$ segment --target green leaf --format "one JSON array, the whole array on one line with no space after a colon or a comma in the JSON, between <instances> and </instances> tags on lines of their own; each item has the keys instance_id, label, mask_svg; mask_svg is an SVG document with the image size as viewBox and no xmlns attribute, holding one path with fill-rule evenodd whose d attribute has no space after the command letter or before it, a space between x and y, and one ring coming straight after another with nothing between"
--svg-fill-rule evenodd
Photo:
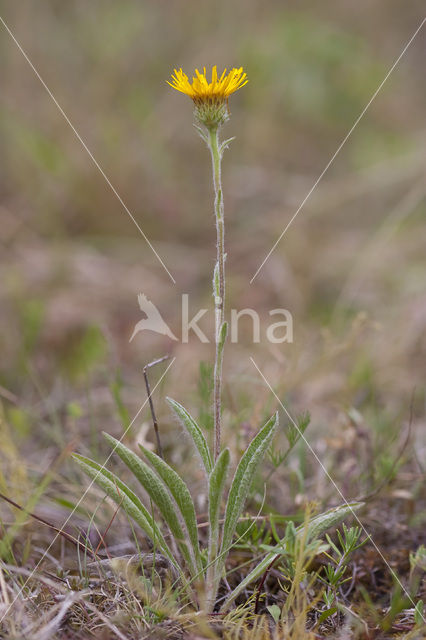
<instances>
[{"instance_id":1,"label":"green leaf","mask_svg":"<svg viewBox=\"0 0 426 640\"><path fill-rule=\"evenodd\" d=\"M425 622L424 617L424 604L423 600L419 600L416 605L414 611L414 619L416 626L421 626Z\"/></svg>"},{"instance_id":2,"label":"green leaf","mask_svg":"<svg viewBox=\"0 0 426 640\"><path fill-rule=\"evenodd\" d=\"M335 606L323 611L318 620L318 624L322 623L327 619L336 613L338 610L337 606Z\"/></svg>"},{"instance_id":3,"label":"green leaf","mask_svg":"<svg viewBox=\"0 0 426 640\"><path fill-rule=\"evenodd\" d=\"M199 572L203 568L198 539L198 532L196 516L193 500L187 486L180 476L161 458L153 452L140 445L140 449L155 469L168 488L176 502L186 526L197 566Z\"/></svg>"},{"instance_id":4,"label":"green leaf","mask_svg":"<svg viewBox=\"0 0 426 640\"><path fill-rule=\"evenodd\" d=\"M223 141L220 145L219 150L221 156L222 156L224 151L228 148L229 148L229 144L234 140L235 140L235 136L233 137L232 137Z\"/></svg>"},{"instance_id":5,"label":"green leaf","mask_svg":"<svg viewBox=\"0 0 426 640\"><path fill-rule=\"evenodd\" d=\"M195 421L182 405L170 398L165 398L177 416L182 425L184 426L192 438L196 448L203 462L207 475L209 475L212 469L212 461L207 442L200 428Z\"/></svg>"},{"instance_id":6,"label":"green leaf","mask_svg":"<svg viewBox=\"0 0 426 640\"><path fill-rule=\"evenodd\" d=\"M297 528L297 537L301 537L307 534L307 539L312 539L318 537L329 528L337 525L349 515L363 506L363 502L353 502L329 510L311 519L307 527L308 531L305 533L305 525L303 524ZM269 552L265 557L240 583L229 595L222 606L221 611L225 610L234 599L252 582L257 579L264 573L271 563L283 554L283 547L285 543L284 537L277 546L277 550Z\"/></svg>"},{"instance_id":7,"label":"green leaf","mask_svg":"<svg viewBox=\"0 0 426 640\"><path fill-rule=\"evenodd\" d=\"M213 610L220 578L220 572L223 562L218 554L219 540L219 519L221 502L227 478L230 459L230 454L229 449L225 448L220 454L217 459L213 470L209 478L209 529L208 556L206 580L206 609L209 611Z\"/></svg>"},{"instance_id":8,"label":"green leaf","mask_svg":"<svg viewBox=\"0 0 426 640\"><path fill-rule=\"evenodd\" d=\"M228 497L223 530L223 536L221 549L222 559L224 561L227 552L231 544L237 523L245 504L254 476L274 435L278 422L278 413L270 418L264 426L254 438L243 455L236 470Z\"/></svg>"},{"instance_id":9,"label":"green leaf","mask_svg":"<svg viewBox=\"0 0 426 640\"><path fill-rule=\"evenodd\" d=\"M219 331L218 352L218 358L222 359L223 355L223 352L226 339L228 330L228 324L225 320L222 324Z\"/></svg>"},{"instance_id":10,"label":"green leaf","mask_svg":"<svg viewBox=\"0 0 426 640\"><path fill-rule=\"evenodd\" d=\"M266 607L268 611L272 617L275 623L278 624L279 620L280 620L281 612L280 608L275 604Z\"/></svg>"},{"instance_id":11,"label":"green leaf","mask_svg":"<svg viewBox=\"0 0 426 640\"><path fill-rule=\"evenodd\" d=\"M289 443L289 449L287 454L291 451L302 436L306 430L310 423L310 416L309 412L307 412L297 417L297 422L290 421L287 426L285 434Z\"/></svg>"},{"instance_id":12,"label":"green leaf","mask_svg":"<svg viewBox=\"0 0 426 640\"><path fill-rule=\"evenodd\" d=\"M212 396L214 387L213 366L212 364L201 361L199 365L198 396L198 424L202 424L206 430L212 430L214 423L214 419L211 411L212 401Z\"/></svg>"},{"instance_id":13,"label":"green leaf","mask_svg":"<svg viewBox=\"0 0 426 640\"><path fill-rule=\"evenodd\" d=\"M85 473L104 490L107 495L123 508L127 515L135 521L154 543L158 545L162 552L172 563L178 569L178 565L159 528L148 511L140 500L132 490L116 476L96 462L81 455L73 454L73 457Z\"/></svg>"},{"instance_id":14,"label":"green leaf","mask_svg":"<svg viewBox=\"0 0 426 640\"><path fill-rule=\"evenodd\" d=\"M220 287L219 266L219 262L216 262L214 269L213 280L213 296L217 298L220 298Z\"/></svg>"},{"instance_id":15,"label":"green leaf","mask_svg":"<svg viewBox=\"0 0 426 640\"><path fill-rule=\"evenodd\" d=\"M352 502L354 503L349 503L330 509L325 512L314 517L309 521L308 528L308 538L312 540L322 535L326 530L339 524L348 516L363 506L364 503L360 502ZM297 529L298 535L304 532L304 525L302 524Z\"/></svg>"},{"instance_id":16,"label":"green leaf","mask_svg":"<svg viewBox=\"0 0 426 640\"><path fill-rule=\"evenodd\" d=\"M211 535L218 532L219 522L219 518L221 501L227 477L230 460L230 453L228 447L221 452L221 453L217 459L213 470L209 478L209 519L211 531Z\"/></svg>"},{"instance_id":17,"label":"green leaf","mask_svg":"<svg viewBox=\"0 0 426 640\"><path fill-rule=\"evenodd\" d=\"M117 453L141 484L159 510L177 543L192 575L196 573L194 564L185 541L185 535L183 531L176 512L176 508L163 481L150 468L140 457L116 439L104 432L104 436L113 449Z\"/></svg>"}]
</instances>

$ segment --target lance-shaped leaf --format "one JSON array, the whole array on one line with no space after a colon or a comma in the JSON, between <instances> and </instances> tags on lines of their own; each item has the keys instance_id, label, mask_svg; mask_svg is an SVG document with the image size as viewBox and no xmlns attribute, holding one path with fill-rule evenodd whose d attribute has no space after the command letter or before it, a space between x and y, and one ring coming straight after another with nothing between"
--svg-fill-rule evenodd
<instances>
[{"instance_id":1,"label":"lance-shaped leaf","mask_svg":"<svg viewBox=\"0 0 426 640\"><path fill-rule=\"evenodd\" d=\"M213 293L214 297L219 298L220 298L220 277L219 262L216 262L214 269L213 276Z\"/></svg>"},{"instance_id":2,"label":"lance-shaped leaf","mask_svg":"<svg viewBox=\"0 0 426 640\"><path fill-rule=\"evenodd\" d=\"M230 460L230 453L228 448L225 448L218 457L212 472L209 478L209 518L211 533L212 535L217 537L219 524L219 518L221 501L227 477Z\"/></svg>"},{"instance_id":3,"label":"lance-shaped leaf","mask_svg":"<svg viewBox=\"0 0 426 640\"><path fill-rule=\"evenodd\" d=\"M206 581L206 607L207 611L212 611L214 606L220 577L220 568L223 563L218 555L219 539L219 519L221 502L227 478L230 459L229 449L225 448L218 457L212 472L209 478L209 527L208 559Z\"/></svg>"},{"instance_id":4,"label":"lance-shaped leaf","mask_svg":"<svg viewBox=\"0 0 426 640\"><path fill-rule=\"evenodd\" d=\"M312 518L307 525L307 531L305 531L305 524L300 525L296 530L297 537L302 538L305 534L308 541L317 538L329 528L337 525L348 516L363 506L363 502L353 502L336 507L329 510ZM280 544L276 545L276 551L269 552L265 557L239 584L229 595L222 606L220 611L224 611L241 592L252 582L261 577L271 564L285 553L284 538Z\"/></svg>"},{"instance_id":5,"label":"lance-shaped leaf","mask_svg":"<svg viewBox=\"0 0 426 640\"><path fill-rule=\"evenodd\" d=\"M254 438L243 455L236 470L228 498L223 529L223 536L221 550L222 560L225 560L227 552L231 545L236 526L239 518L245 505L248 494L257 470L274 435L278 422L278 415L276 412L267 422Z\"/></svg>"},{"instance_id":6,"label":"lance-shaped leaf","mask_svg":"<svg viewBox=\"0 0 426 640\"><path fill-rule=\"evenodd\" d=\"M167 401L177 416L182 425L183 425L190 435L201 458L205 468L207 475L209 475L212 469L212 461L207 442L200 428L192 417L183 406L171 398L167 398Z\"/></svg>"},{"instance_id":7,"label":"lance-shaped leaf","mask_svg":"<svg viewBox=\"0 0 426 640\"><path fill-rule=\"evenodd\" d=\"M139 444L141 450L164 482L175 500L183 519L187 529L198 571L202 571L203 568L198 539L198 533L196 515L193 500L186 484L171 466L156 454Z\"/></svg>"},{"instance_id":8,"label":"lance-shaped leaf","mask_svg":"<svg viewBox=\"0 0 426 640\"><path fill-rule=\"evenodd\" d=\"M85 473L104 490L106 494L116 502L126 513L130 517L135 521L161 551L171 562L177 569L179 567L158 526L147 509L133 491L114 474L109 471L93 460L77 454L73 454L73 457Z\"/></svg>"},{"instance_id":9,"label":"lance-shaped leaf","mask_svg":"<svg viewBox=\"0 0 426 640\"><path fill-rule=\"evenodd\" d=\"M223 141L220 146L219 150L222 157L224 151L228 148L229 148L229 144L234 140L235 140L235 136L233 137L232 137Z\"/></svg>"},{"instance_id":10,"label":"lance-shaped leaf","mask_svg":"<svg viewBox=\"0 0 426 640\"><path fill-rule=\"evenodd\" d=\"M178 518L175 505L172 500L164 483L150 468L140 457L120 442L108 434L104 433L105 438L132 472L141 484L159 510L175 539L192 575L195 575L196 571L192 558L185 540L185 536Z\"/></svg>"},{"instance_id":11,"label":"lance-shaped leaf","mask_svg":"<svg viewBox=\"0 0 426 640\"><path fill-rule=\"evenodd\" d=\"M218 350L218 360L219 358L221 362L222 361L225 342L226 340L228 328L228 324L226 321L221 324L219 331Z\"/></svg>"}]
</instances>

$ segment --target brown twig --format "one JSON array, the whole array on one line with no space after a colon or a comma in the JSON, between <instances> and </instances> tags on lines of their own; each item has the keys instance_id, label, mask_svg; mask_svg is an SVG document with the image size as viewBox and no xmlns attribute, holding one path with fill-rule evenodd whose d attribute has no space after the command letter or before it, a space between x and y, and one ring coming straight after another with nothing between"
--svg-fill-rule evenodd
<instances>
[{"instance_id":1,"label":"brown twig","mask_svg":"<svg viewBox=\"0 0 426 640\"><path fill-rule=\"evenodd\" d=\"M76 546L81 547L87 552L88 551L96 558L96 552L94 552L83 543L76 538L70 534L58 528L41 517L35 514L28 511L23 507L11 499L4 495L5 494L0 493L0 498L4 500L19 510L25 513L35 520L48 527Z\"/></svg>"},{"instance_id":2,"label":"brown twig","mask_svg":"<svg viewBox=\"0 0 426 640\"><path fill-rule=\"evenodd\" d=\"M260 597L263 586L270 571L277 560L279 556L278 555L273 558L273 559L266 569L260 581L256 591L257 591L256 596L254 614L257 615L258 613Z\"/></svg>"},{"instance_id":3,"label":"brown twig","mask_svg":"<svg viewBox=\"0 0 426 640\"><path fill-rule=\"evenodd\" d=\"M148 369L156 365L161 363L170 358L170 355L167 355L155 360L151 362L144 366L143 371L150 409L153 422L154 429L157 443L157 451L159 456L164 459L159 433L158 424L152 400L150 387L147 372Z\"/></svg>"},{"instance_id":4,"label":"brown twig","mask_svg":"<svg viewBox=\"0 0 426 640\"><path fill-rule=\"evenodd\" d=\"M95 555L97 555L100 548L102 544L104 545L106 554L109 556L107 547L105 541L105 537L109 530L113 522L116 517L119 510L122 504L124 497L125 496L123 496L120 501L115 510L103 534L102 535L99 531L100 540L97 547L95 551ZM119 488L116 485L117 492L120 494Z\"/></svg>"}]
</instances>

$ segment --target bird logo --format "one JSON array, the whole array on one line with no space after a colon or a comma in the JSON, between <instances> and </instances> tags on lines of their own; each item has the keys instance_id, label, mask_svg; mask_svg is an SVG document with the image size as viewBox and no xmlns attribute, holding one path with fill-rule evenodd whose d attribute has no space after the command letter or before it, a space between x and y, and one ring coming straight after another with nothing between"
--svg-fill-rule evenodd
<instances>
[{"instance_id":1,"label":"bird logo","mask_svg":"<svg viewBox=\"0 0 426 640\"><path fill-rule=\"evenodd\" d=\"M153 303L149 300L147 298L144 294L140 293L138 296L138 301L140 309L147 317L142 319L135 325L134 330L129 342L131 342L138 332L145 330L148 330L165 335L174 340L178 340L162 317L160 313Z\"/></svg>"}]
</instances>

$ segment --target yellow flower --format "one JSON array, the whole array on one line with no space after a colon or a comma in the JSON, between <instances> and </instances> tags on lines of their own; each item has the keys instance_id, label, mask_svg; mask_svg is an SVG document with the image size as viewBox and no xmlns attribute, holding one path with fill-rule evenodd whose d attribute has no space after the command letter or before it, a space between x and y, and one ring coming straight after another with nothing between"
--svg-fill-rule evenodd
<instances>
[{"instance_id":1,"label":"yellow flower","mask_svg":"<svg viewBox=\"0 0 426 640\"><path fill-rule=\"evenodd\" d=\"M208 81L205 66L201 74L197 68L191 84L187 75L180 69L175 69L172 75L172 82L167 82L171 87L189 96L193 101L195 105L195 115L197 120L209 128L216 128L228 119L229 115L228 106L228 97L248 82L246 74L242 67L238 69L233 67L227 75L226 68L220 77L218 77L217 68L215 65L212 69L211 82Z\"/></svg>"},{"instance_id":2,"label":"yellow flower","mask_svg":"<svg viewBox=\"0 0 426 640\"><path fill-rule=\"evenodd\" d=\"M234 68L226 75L226 68L220 77L218 77L216 65L212 70L212 78L210 83L206 76L206 67L201 74L197 69L195 70L196 76L194 76L191 84L187 75L180 69L175 69L172 78L172 82L167 82L171 87L191 97L195 103L224 101L233 93L243 86L248 82L247 77L242 68Z\"/></svg>"}]
</instances>

